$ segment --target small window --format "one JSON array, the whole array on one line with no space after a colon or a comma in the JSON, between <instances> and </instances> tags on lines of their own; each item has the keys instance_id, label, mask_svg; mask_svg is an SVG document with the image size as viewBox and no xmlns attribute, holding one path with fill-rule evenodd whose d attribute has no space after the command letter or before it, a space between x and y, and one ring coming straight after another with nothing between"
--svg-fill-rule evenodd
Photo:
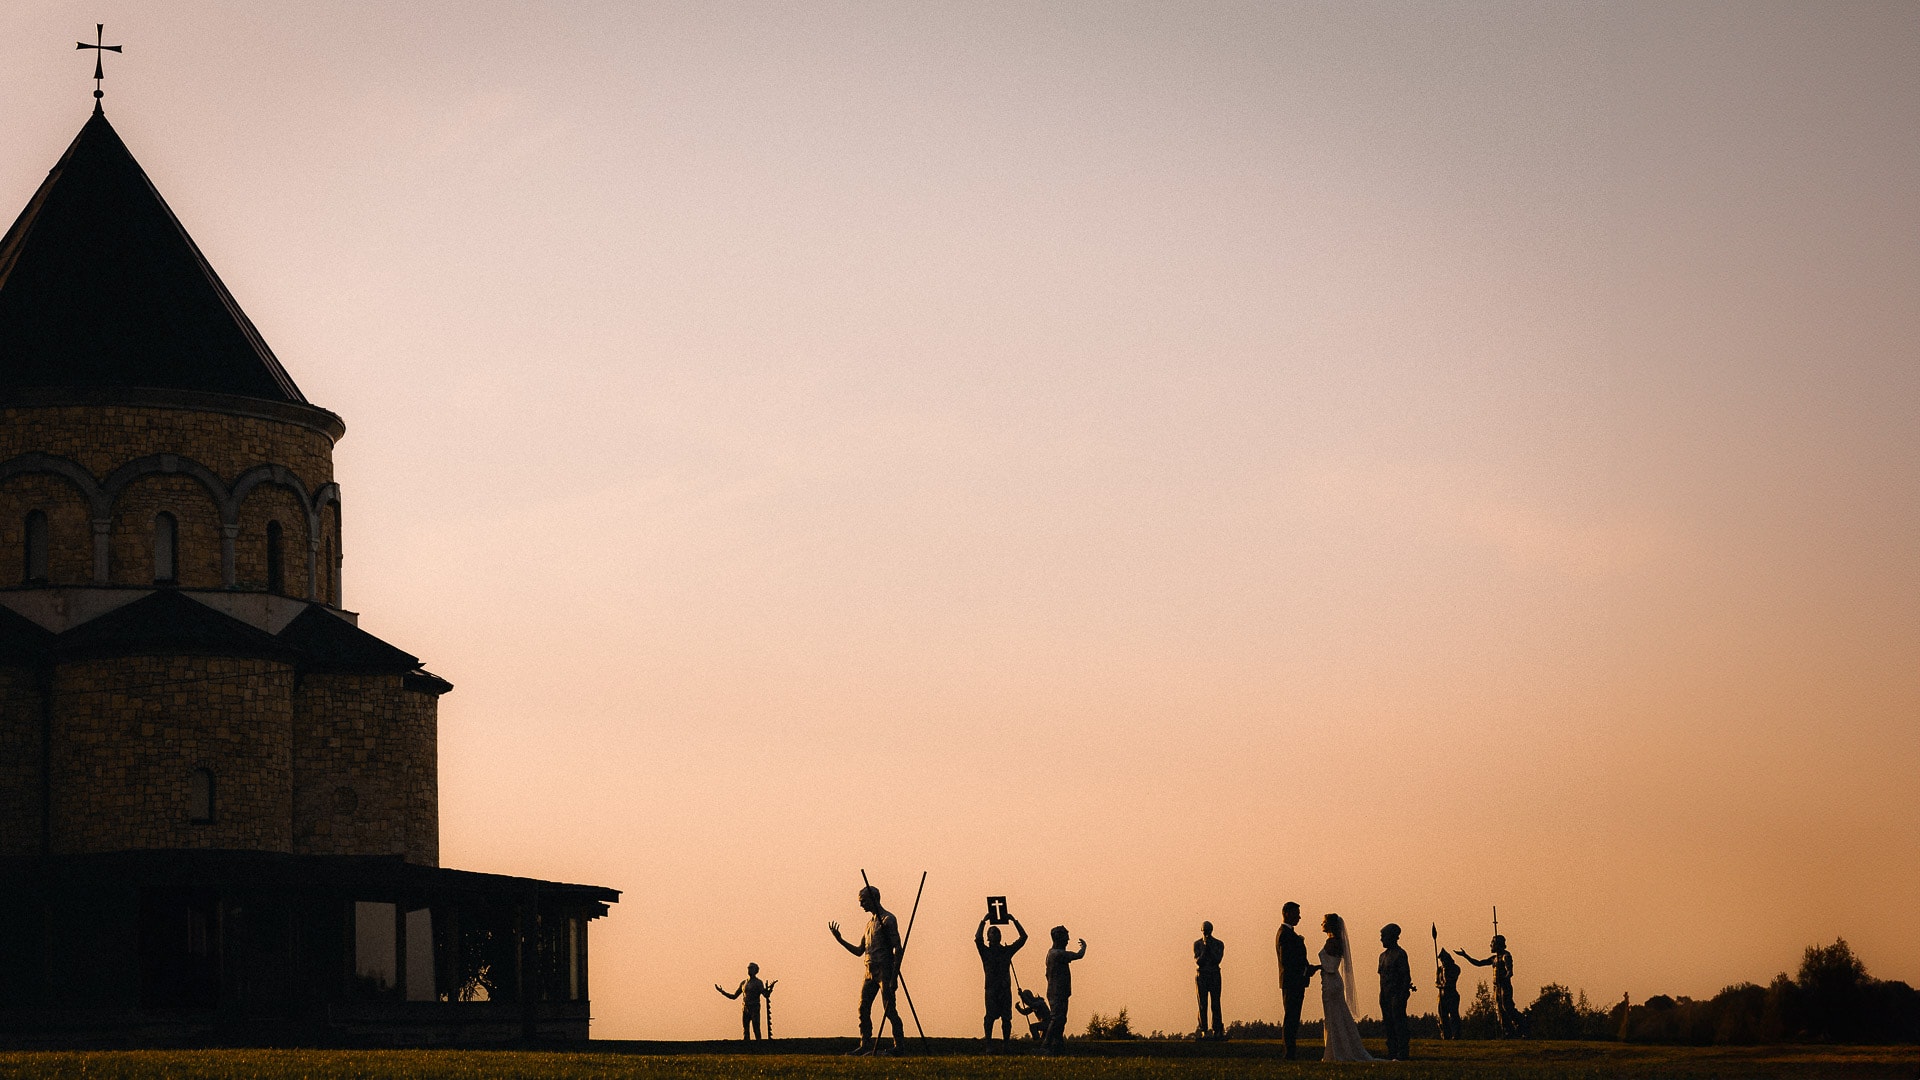
<instances>
[{"instance_id":1,"label":"small window","mask_svg":"<svg viewBox=\"0 0 1920 1080\"><path fill-rule=\"evenodd\" d=\"M211 771L203 768L193 770L189 779L189 822L200 824L210 823L214 820L215 802L215 780Z\"/></svg>"},{"instance_id":2,"label":"small window","mask_svg":"<svg viewBox=\"0 0 1920 1080\"><path fill-rule=\"evenodd\" d=\"M178 526L177 519L169 512L161 511L154 519L153 551L154 569L154 584L173 585L177 583L177 560Z\"/></svg>"},{"instance_id":3,"label":"small window","mask_svg":"<svg viewBox=\"0 0 1920 1080\"><path fill-rule=\"evenodd\" d=\"M270 592L277 594L284 594L283 528L278 521L270 521L266 528L267 546L267 585Z\"/></svg>"},{"instance_id":4,"label":"small window","mask_svg":"<svg viewBox=\"0 0 1920 1080\"><path fill-rule=\"evenodd\" d=\"M44 511L34 510L27 514L24 524L24 564L23 581L27 584L45 584L48 578L48 520Z\"/></svg>"}]
</instances>

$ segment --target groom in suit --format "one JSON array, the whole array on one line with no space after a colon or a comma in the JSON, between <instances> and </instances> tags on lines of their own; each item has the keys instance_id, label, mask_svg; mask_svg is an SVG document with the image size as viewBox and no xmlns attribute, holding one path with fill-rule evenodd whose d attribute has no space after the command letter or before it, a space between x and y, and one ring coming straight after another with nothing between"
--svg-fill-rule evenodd
<instances>
[{"instance_id":1,"label":"groom in suit","mask_svg":"<svg viewBox=\"0 0 1920 1080\"><path fill-rule=\"evenodd\" d=\"M1297 903L1289 902L1283 906L1283 924L1276 937L1284 1012L1283 1030L1285 1057L1292 1060L1296 1055L1296 1042L1303 1000L1311 978L1319 966L1308 964L1306 944L1294 928L1300 920L1300 908Z\"/></svg>"}]
</instances>

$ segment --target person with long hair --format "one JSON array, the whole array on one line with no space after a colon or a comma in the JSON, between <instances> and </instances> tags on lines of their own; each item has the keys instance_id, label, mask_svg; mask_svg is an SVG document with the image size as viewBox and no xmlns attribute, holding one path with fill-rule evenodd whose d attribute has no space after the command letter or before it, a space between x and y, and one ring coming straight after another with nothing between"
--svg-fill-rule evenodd
<instances>
[{"instance_id":1,"label":"person with long hair","mask_svg":"<svg viewBox=\"0 0 1920 1080\"><path fill-rule=\"evenodd\" d=\"M1323 1008L1324 1061L1375 1061L1364 1047L1357 1026L1358 998L1350 943L1345 922L1338 914L1329 913L1323 918L1322 929L1328 937L1319 954Z\"/></svg>"}]
</instances>

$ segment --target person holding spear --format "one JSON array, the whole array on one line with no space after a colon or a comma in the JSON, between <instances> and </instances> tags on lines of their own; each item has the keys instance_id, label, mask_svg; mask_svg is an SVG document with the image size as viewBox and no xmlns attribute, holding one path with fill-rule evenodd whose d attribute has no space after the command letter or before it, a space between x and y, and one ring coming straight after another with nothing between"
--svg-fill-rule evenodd
<instances>
[{"instance_id":1,"label":"person holding spear","mask_svg":"<svg viewBox=\"0 0 1920 1080\"><path fill-rule=\"evenodd\" d=\"M1483 960L1474 958L1463 950L1455 949L1455 953L1475 966L1493 968L1494 980L1494 996L1503 1038L1522 1038L1526 1036L1524 1018L1516 1006L1513 991L1513 958L1507 947L1505 937L1498 932L1497 909L1495 907L1494 924L1495 932L1491 940L1489 957Z\"/></svg>"},{"instance_id":2,"label":"person holding spear","mask_svg":"<svg viewBox=\"0 0 1920 1080\"><path fill-rule=\"evenodd\" d=\"M1441 1038L1445 1040L1458 1040L1461 1031L1459 979L1462 969L1449 953L1438 945L1437 922L1432 928L1434 946L1436 987L1439 993L1438 1015Z\"/></svg>"}]
</instances>

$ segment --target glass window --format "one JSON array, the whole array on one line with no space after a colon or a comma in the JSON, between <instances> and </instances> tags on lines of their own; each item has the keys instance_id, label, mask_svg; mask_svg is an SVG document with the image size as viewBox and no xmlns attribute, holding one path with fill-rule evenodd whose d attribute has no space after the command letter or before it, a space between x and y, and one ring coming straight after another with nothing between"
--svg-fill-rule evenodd
<instances>
[{"instance_id":1,"label":"glass window","mask_svg":"<svg viewBox=\"0 0 1920 1080\"><path fill-rule=\"evenodd\" d=\"M178 528L177 519L169 512L162 511L156 515L154 522L153 551L154 567L153 577L156 584L172 585L177 581L177 556Z\"/></svg>"},{"instance_id":2,"label":"glass window","mask_svg":"<svg viewBox=\"0 0 1920 1080\"><path fill-rule=\"evenodd\" d=\"M214 820L215 802L215 783L213 774L208 769L200 768L192 771L189 778L189 820L194 823L209 823Z\"/></svg>"},{"instance_id":3,"label":"glass window","mask_svg":"<svg viewBox=\"0 0 1920 1080\"><path fill-rule=\"evenodd\" d=\"M397 984L397 949L396 904L360 901L355 903L355 974L362 989L379 993L390 992Z\"/></svg>"},{"instance_id":4,"label":"glass window","mask_svg":"<svg viewBox=\"0 0 1920 1080\"><path fill-rule=\"evenodd\" d=\"M433 1001L438 999L435 975L431 910L426 908L407 911L405 920L406 974L406 1001Z\"/></svg>"},{"instance_id":5,"label":"glass window","mask_svg":"<svg viewBox=\"0 0 1920 1080\"><path fill-rule=\"evenodd\" d=\"M44 511L34 510L27 514L24 524L24 564L23 581L28 584L41 584L46 582L48 577L48 520Z\"/></svg>"}]
</instances>

